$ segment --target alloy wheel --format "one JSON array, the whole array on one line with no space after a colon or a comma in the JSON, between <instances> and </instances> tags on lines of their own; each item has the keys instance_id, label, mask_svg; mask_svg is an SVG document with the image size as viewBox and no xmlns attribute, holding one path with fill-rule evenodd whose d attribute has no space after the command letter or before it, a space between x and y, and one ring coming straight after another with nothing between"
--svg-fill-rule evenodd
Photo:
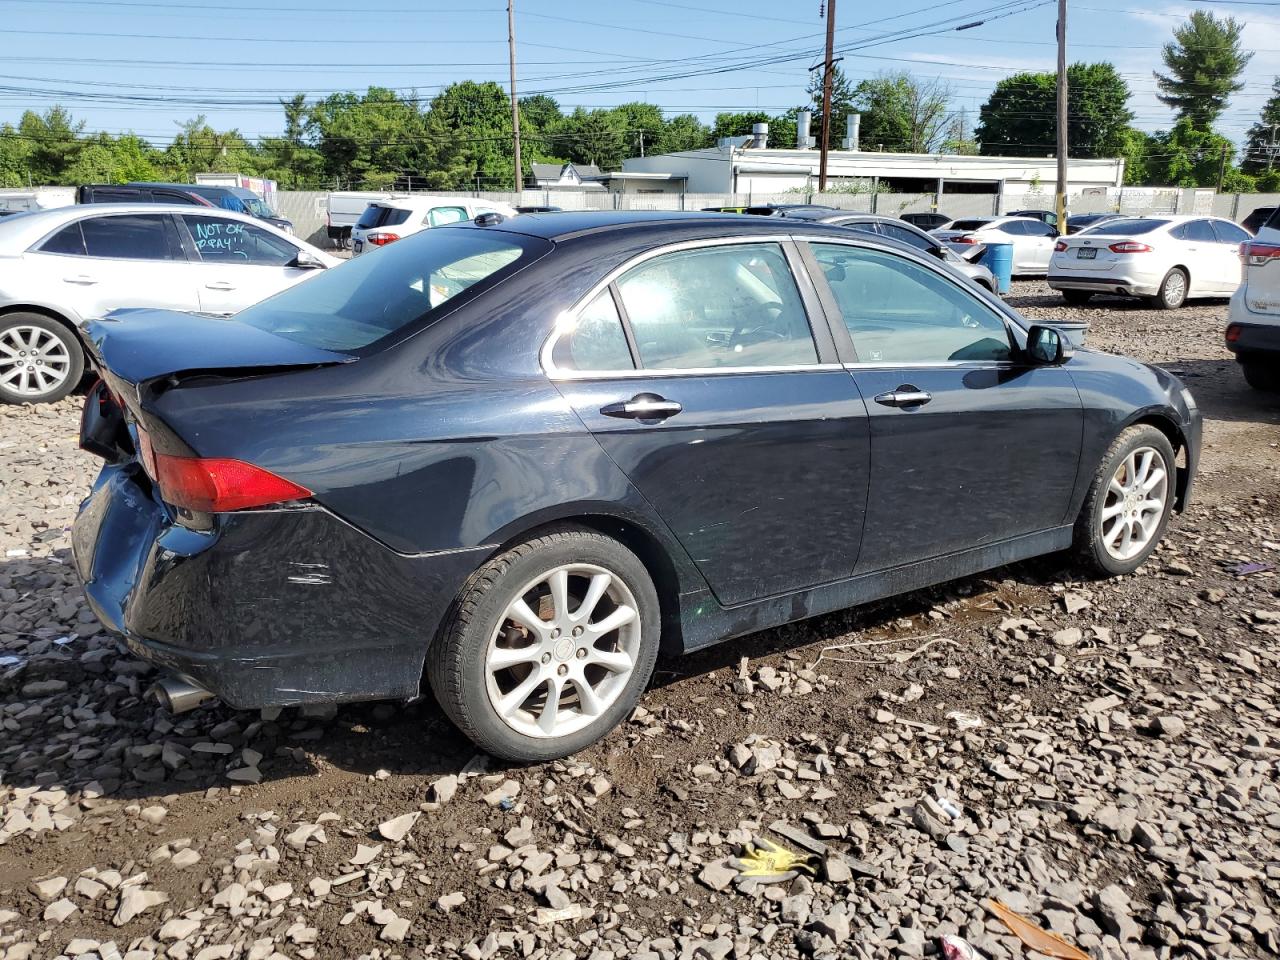
<instances>
[{"instance_id":1,"label":"alloy wheel","mask_svg":"<svg viewBox=\"0 0 1280 960\"><path fill-rule=\"evenodd\" d=\"M640 649L640 618L634 595L622 579L605 568L589 564L567 564L556 567L525 586L507 608L489 640L485 654L485 676L489 702L500 719L515 732L534 738L554 738L578 732L605 713L626 689Z\"/></svg>"},{"instance_id":2,"label":"alloy wheel","mask_svg":"<svg viewBox=\"0 0 1280 960\"><path fill-rule=\"evenodd\" d=\"M1154 448L1144 446L1131 451L1117 467L1109 482L1101 515L1101 538L1108 555L1119 561L1130 560L1147 548L1159 528L1167 500L1169 471L1162 454Z\"/></svg>"},{"instance_id":3,"label":"alloy wheel","mask_svg":"<svg viewBox=\"0 0 1280 960\"><path fill-rule=\"evenodd\" d=\"M1187 281L1185 275L1178 270L1174 270L1167 277L1164 284L1163 296L1166 302L1172 306L1180 305L1185 300L1187 291Z\"/></svg>"},{"instance_id":4,"label":"alloy wheel","mask_svg":"<svg viewBox=\"0 0 1280 960\"><path fill-rule=\"evenodd\" d=\"M38 398L55 391L65 383L72 366L72 360L67 344L52 332L33 325L15 325L0 332L0 386L20 397Z\"/></svg>"}]
</instances>

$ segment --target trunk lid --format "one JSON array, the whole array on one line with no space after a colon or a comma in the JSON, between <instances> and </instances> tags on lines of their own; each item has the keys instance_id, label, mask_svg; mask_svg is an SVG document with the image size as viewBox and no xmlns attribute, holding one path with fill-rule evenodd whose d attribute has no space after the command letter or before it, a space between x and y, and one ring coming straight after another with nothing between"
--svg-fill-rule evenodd
<instances>
[{"instance_id":1,"label":"trunk lid","mask_svg":"<svg viewBox=\"0 0 1280 960\"><path fill-rule=\"evenodd\" d=\"M1123 241L1127 238L1106 235L1092 236L1085 234L1059 237L1056 245L1066 249L1055 250L1053 257L1053 266L1058 269L1074 271L1088 271L1103 272L1111 270L1122 260L1132 256L1131 254L1119 254L1112 252L1109 248L1111 244Z\"/></svg>"},{"instance_id":2,"label":"trunk lid","mask_svg":"<svg viewBox=\"0 0 1280 960\"><path fill-rule=\"evenodd\" d=\"M272 372L294 367L312 367L348 362L353 356L300 343L227 318L154 309L129 309L115 311L103 319L91 321L83 331L93 365L103 377L134 386L163 376L229 372L248 375Z\"/></svg>"}]
</instances>

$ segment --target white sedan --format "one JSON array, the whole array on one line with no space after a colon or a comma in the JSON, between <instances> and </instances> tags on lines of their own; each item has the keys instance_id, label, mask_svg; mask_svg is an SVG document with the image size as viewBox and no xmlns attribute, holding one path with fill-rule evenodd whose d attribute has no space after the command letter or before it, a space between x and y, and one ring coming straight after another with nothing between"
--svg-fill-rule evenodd
<instances>
[{"instance_id":1,"label":"white sedan","mask_svg":"<svg viewBox=\"0 0 1280 960\"><path fill-rule=\"evenodd\" d=\"M0 219L0 402L52 402L72 391L82 376L85 361L73 328L122 307L152 307L230 315L341 261L255 218L223 210L151 204L94 204L63 207Z\"/></svg>"},{"instance_id":2,"label":"white sedan","mask_svg":"<svg viewBox=\"0 0 1280 960\"><path fill-rule=\"evenodd\" d=\"M505 218L517 215L517 211L507 204L468 197L446 197L426 195L393 198L371 202L351 231L353 256L357 256L423 230L462 222L486 213L495 213Z\"/></svg>"},{"instance_id":3,"label":"white sedan","mask_svg":"<svg viewBox=\"0 0 1280 960\"><path fill-rule=\"evenodd\" d=\"M1061 292L1068 303L1082 304L1097 292L1147 298L1156 306L1168 309L1180 307L1190 297L1229 297L1241 283L1240 244L1252 238L1243 228L1223 218L1183 215L1131 217L1111 220L1079 233L1058 240L1048 274L1048 286Z\"/></svg>"},{"instance_id":4,"label":"white sedan","mask_svg":"<svg viewBox=\"0 0 1280 960\"><path fill-rule=\"evenodd\" d=\"M1038 219L1026 217L989 217L956 220L931 232L935 237L951 245L961 248L975 244L1007 243L1013 246L1013 275L1044 274L1048 268L1058 234L1057 230Z\"/></svg>"}]
</instances>

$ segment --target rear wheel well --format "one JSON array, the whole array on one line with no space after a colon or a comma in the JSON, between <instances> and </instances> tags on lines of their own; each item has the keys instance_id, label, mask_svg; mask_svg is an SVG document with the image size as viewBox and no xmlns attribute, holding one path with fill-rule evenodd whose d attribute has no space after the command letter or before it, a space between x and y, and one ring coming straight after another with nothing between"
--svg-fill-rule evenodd
<instances>
[{"instance_id":1,"label":"rear wheel well","mask_svg":"<svg viewBox=\"0 0 1280 960\"><path fill-rule=\"evenodd\" d=\"M30 313L40 315L54 321L67 328L72 335L76 347L83 354L83 348L81 347L76 325L66 317L53 310L41 306L18 304L0 308L0 318L15 313Z\"/></svg>"},{"instance_id":2,"label":"rear wheel well","mask_svg":"<svg viewBox=\"0 0 1280 960\"><path fill-rule=\"evenodd\" d=\"M662 627L661 654L674 654L683 651L683 641L680 620L680 588L678 575L666 549L656 537L638 525L614 516L594 514L563 518L522 532L517 536L502 544L495 553L500 553L517 543L536 537L551 527L580 526L617 540L635 554L644 566L652 579L659 598Z\"/></svg>"}]
</instances>

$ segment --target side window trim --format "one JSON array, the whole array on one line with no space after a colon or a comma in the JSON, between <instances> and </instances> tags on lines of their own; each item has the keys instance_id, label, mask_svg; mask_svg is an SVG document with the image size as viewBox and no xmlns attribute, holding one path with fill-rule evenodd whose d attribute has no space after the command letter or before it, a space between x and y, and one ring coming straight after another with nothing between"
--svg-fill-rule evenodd
<instances>
[{"instance_id":1,"label":"side window trim","mask_svg":"<svg viewBox=\"0 0 1280 960\"><path fill-rule=\"evenodd\" d=\"M623 323L624 333L636 368L629 370L605 371L579 371L559 369L554 361L554 348L564 332L559 324L554 324L539 352L539 362L544 373L553 380L582 380L638 377L719 376L767 371L794 372L828 371L841 368L840 358L831 341L831 323L822 306L819 288L813 283L798 244L791 235L761 234L679 241L644 251L612 269L561 315L574 318L584 310L606 289L610 291ZM647 368L643 366L617 282L628 273L655 258L688 250L711 249L721 246L741 246L750 244L775 245L780 247L792 273L815 347L817 358L814 362L801 365L731 366L704 368ZM806 268L802 272L795 269L798 262ZM829 353L824 353L824 344L832 348ZM806 292L806 280L813 293ZM823 308L821 313L815 313L815 307Z\"/></svg>"},{"instance_id":2,"label":"side window trim","mask_svg":"<svg viewBox=\"0 0 1280 960\"><path fill-rule=\"evenodd\" d=\"M845 238L819 238L805 237L799 245L812 274L823 278L816 284L819 296L828 315L828 326L835 339L842 365L846 368L900 368L904 369L960 367L992 369L1020 368L1026 365L1020 356L1026 332L1005 311L975 295L943 270L938 269L922 255L921 264L945 280L958 291L1000 319L1004 326L1012 348L1011 358L1003 360L918 361L909 363L892 361L864 361L859 359L855 345L834 296L812 249L812 242L818 242L827 245L838 245L884 253L915 263L895 251L889 251L870 245L853 242Z\"/></svg>"}]
</instances>

